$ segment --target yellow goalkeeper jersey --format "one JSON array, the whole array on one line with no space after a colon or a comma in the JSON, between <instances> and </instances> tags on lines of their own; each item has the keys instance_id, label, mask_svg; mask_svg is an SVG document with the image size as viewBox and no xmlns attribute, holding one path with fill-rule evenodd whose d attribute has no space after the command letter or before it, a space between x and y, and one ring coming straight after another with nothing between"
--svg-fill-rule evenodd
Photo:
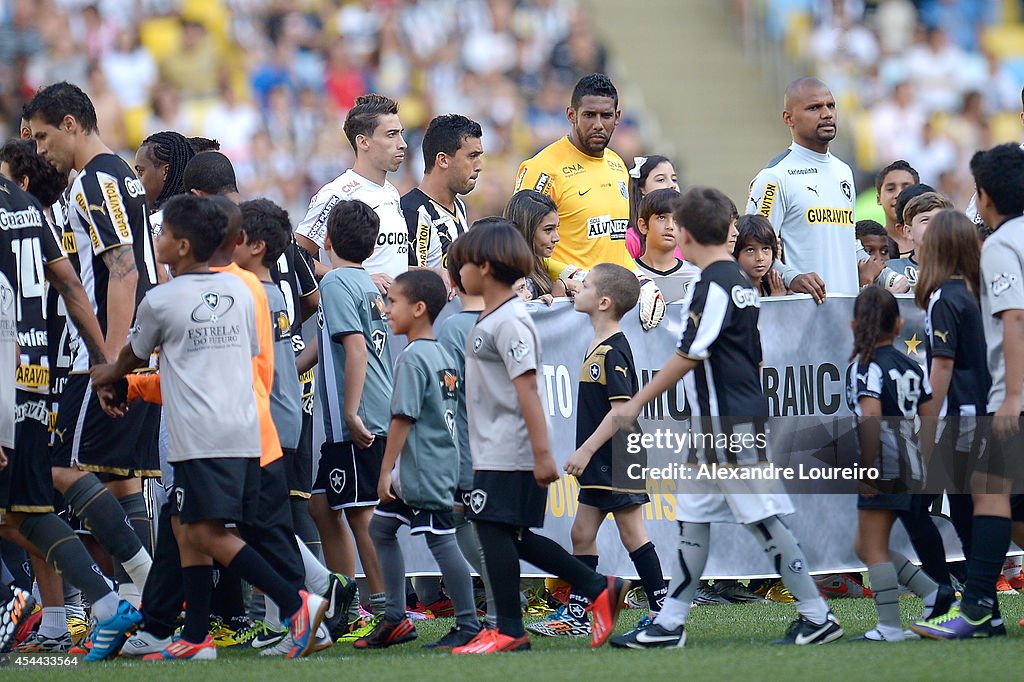
<instances>
[{"instance_id":1,"label":"yellow goalkeeper jersey","mask_svg":"<svg viewBox=\"0 0 1024 682\"><path fill-rule=\"evenodd\" d=\"M583 154L564 136L521 164L514 190L534 189L552 198L558 208L560 240L552 256L555 260L589 269L600 263L614 263L632 269L633 262L625 248L625 237L629 214L628 187L628 171L621 158L608 148L601 159Z\"/></svg>"}]
</instances>

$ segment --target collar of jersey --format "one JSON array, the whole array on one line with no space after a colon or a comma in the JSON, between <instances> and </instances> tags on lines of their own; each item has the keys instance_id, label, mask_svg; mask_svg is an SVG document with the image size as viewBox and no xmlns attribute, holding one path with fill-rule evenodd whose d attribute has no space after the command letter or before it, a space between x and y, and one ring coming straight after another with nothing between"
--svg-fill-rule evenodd
<instances>
[{"instance_id":1,"label":"collar of jersey","mask_svg":"<svg viewBox=\"0 0 1024 682\"><path fill-rule=\"evenodd\" d=\"M806 157L817 162L827 162L831 160L832 156L830 152L823 154L816 152L797 143L793 142L789 149L795 153Z\"/></svg>"}]
</instances>

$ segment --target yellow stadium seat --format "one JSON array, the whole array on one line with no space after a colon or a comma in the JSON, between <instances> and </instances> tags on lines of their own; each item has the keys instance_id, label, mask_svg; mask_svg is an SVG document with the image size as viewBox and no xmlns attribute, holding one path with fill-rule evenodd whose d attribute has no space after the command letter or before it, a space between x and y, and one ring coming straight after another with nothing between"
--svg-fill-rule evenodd
<instances>
[{"instance_id":1,"label":"yellow stadium seat","mask_svg":"<svg viewBox=\"0 0 1024 682\"><path fill-rule=\"evenodd\" d=\"M854 121L854 155L857 168L876 168L878 164L874 147L871 120L871 115L869 111L862 111L857 114Z\"/></svg>"},{"instance_id":2,"label":"yellow stadium seat","mask_svg":"<svg viewBox=\"0 0 1024 682\"><path fill-rule=\"evenodd\" d=\"M151 111L148 105L130 108L125 110L124 115L125 139L132 149L136 149L145 137L145 128Z\"/></svg>"},{"instance_id":3,"label":"yellow stadium seat","mask_svg":"<svg viewBox=\"0 0 1024 682\"><path fill-rule=\"evenodd\" d=\"M1021 135L1021 122L1019 113L1007 112L1002 112L991 116L988 120L993 144L998 144L1010 142L1019 142Z\"/></svg>"},{"instance_id":4,"label":"yellow stadium seat","mask_svg":"<svg viewBox=\"0 0 1024 682\"><path fill-rule=\"evenodd\" d=\"M1002 58L1024 56L1024 24L1019 23L994 26L986 29L982 37L982 43L985 49Z\"/></svg>"},{"instance_id":5,"label":"yellow stadium seat","mask_svg":"<svg viewBox=\"0 0 1024 682\"><path fill-rule=\"evenodd\" d=\"M139 28L140 32L141 42L155 61L159 62L163 59L177 52L181 41L181 27L177 17L169 16L167 17L153 17L142 21Z\"/></svg>"}]
</instances>

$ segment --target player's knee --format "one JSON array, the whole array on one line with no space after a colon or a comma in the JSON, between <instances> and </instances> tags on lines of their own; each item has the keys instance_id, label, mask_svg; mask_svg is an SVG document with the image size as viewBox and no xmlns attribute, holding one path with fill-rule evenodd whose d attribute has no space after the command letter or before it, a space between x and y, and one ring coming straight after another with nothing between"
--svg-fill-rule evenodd
<instances>
[{"instance_id":1,"label":"player's knee","mask_svg":"<svg viewBox=\"0 0 1024 682\"><path fill-rule=\"evenodd\" d=\"M86 472L69 467L52 467L51 472L54 488L62 494L65 494L70 486L80 479L86 476Z\"/></svg>"},{"instance_id":2,"label":"player's knee","mask_svg":"<svg viewBox=\"0 0 1024 682\"><path fill-rule=\"evenodd\" d=\"M94 473L77 472L83 474L76 478L66 487L64 494L67 504L80 517L91 502L106 492L106 488Z\"/></svg>"}]
</instances>

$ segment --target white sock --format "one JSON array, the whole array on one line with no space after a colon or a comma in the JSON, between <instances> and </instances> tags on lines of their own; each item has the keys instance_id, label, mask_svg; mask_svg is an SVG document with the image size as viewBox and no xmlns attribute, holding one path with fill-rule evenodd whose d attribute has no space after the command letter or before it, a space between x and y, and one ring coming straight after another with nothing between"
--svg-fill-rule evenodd
<instances>
[{"instance_id":1,"label":"white sock","mask_svg":"<svg viewBox=\"0 0 1024 682\"><path fill-rule=\"evenodd\" d=\"M111 591L92 605L92 613L97 621L104 621L112 617L116 614L120 601L117 595Z\"/></svg>"},{"instance_id":2,"label":"white sock","mask_svg":"<svg viewBox=\"0 0 1024 682\"><path fill-rule=\"evenodd\" d=\"M875 628L880 632L886 641L893 642L903 641L906 638L902 629L880 624Z\"/></svg>"},{"instance_id":3,"label":"white sock","mask_svg":"<svg viewBox=\"0 0 1024 682\"><path fill-rule=\"evenodd\" d=\"M673 630L684 624L687 619L691 604L682 600L667 597L664 601L661 609L657 616L657 624L667 630Z\"/></svg>"},{"instance_id":4,"label":"white sock","mask_svg":"<svg viewBox=\"0 0 1024 682\"><path fill-rule=\"evenodd\" d=\"M59 638L64 634L68 632L65 609L62 605L61 607L44 607L42 610L42 619L39 628L39 634L44 637L55 639Z\"/></svg>"},{"instance_id":5,"label":"white sock","mask_svg":"<svg viewBox=\"0 0 1024 682\"><path fill-rule=\"evenodd\" d=\"M118 594L119 598L127 601L135 607L139 609L141 602L141 593L137 586L131 582L123 583L118 586Z\"/></svg>"},{"instance_id":6,"label":"white sock","mask_svg":"<svg viewBox=\"0 0 1024 682\"><path fill-rule=\"evenodd\" d=\"M139 593L142 594L152 564L152 560L145 548L141 548L135 556L122 563L122 566L138 589Z\"/></svg>"},{"instance_id":7,"label":"white sock","mask_svg":"<svg viewBox=\"0 0 1024 682\"><path fill-rule=\"evenodd\" d=\"M298 545L304 568L305 576L305 586L312 594L323 595L328 591L330 573L327 569L304 543L296 535L296 540Z\"/></svg>"},{"instance_id":8,"label":"white sock","mask_svg":"<svg viewBox=\"0 0 1024 682\"><path fill-rule=\"evenodd\" d=\"M924 608L922 614L922 619L933 610L937 598L938 590L935 590L922 597Z\"/></svg>"},{"instance_id":9,"label":"white sock","mask_svg":"<svg viewBox=\"0 0 1024 682\"><path fill-rule=\"evenodd\" d=\"M278 605L273 600L268 597L265 597L265 616L264 621L268 628L277 631L285 629L280 618L280 611Z\"/></svg>"},{"instance_id":10,"label":"white sock","mask_svg":"<svg viewBox=\"0 0 1024 682\"><path fill-rule=\"evenodd\" d=\"M65 598L65 609L68 617L78 617L86 620L87 618L84 606L82 602L82 594L79 590L75 589Z\"/></svg>"}]
</instances>

